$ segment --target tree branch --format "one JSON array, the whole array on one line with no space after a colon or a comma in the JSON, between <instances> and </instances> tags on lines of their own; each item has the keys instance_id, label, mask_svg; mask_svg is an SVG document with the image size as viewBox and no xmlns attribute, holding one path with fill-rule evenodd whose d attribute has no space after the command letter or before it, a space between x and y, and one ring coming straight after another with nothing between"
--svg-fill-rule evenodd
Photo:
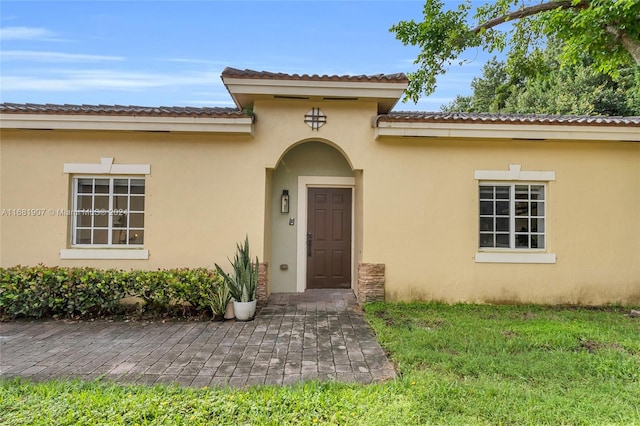
<instances>
[{"instance_id":1,"label":"tree branch","mask_svg":"<svg viewBox=\"0 0 640 426\"><path fill-rule=\"evenodd\" d=\"M605 31L610 34L615 36L619 41L631 55L638 65L640 66L640 43L629 35L626 31L620 29L612 25L608 25L605 27Z\"/></svg>"},{"instance_id":2,"label":"tree branch","mask_svg":"<svg viewBox=\"0 0 640 426\"><path fill-rule=\"evenodd\" d=\"M471 33L477 34L483 30L489 29L509 21L516 20L548 11L558 9L585 8L589 6L588 0L583 0L576 4L571 0L560 0L556 1L552 1L520 9L487 21L479 25L471 30Z\"/></svg>"}]
</instances>

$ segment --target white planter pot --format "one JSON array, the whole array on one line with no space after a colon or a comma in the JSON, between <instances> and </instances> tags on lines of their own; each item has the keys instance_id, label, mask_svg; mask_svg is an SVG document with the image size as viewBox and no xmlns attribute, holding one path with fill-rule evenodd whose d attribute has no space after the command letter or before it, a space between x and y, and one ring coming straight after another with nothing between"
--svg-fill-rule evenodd
<instances>
[{"instance_id":1,"label":"white planter pot","mask_svg":"<svg viewBox=\"0 0 640 426\"><path fill-rule=\"evenodd\" d=\"M243 321L248 321L253 319L255 315L256 309L257 300L249 302L238 302L234 300L233 303L233 307L236 320Z\"/></svg>"},{"instance_id":2,"label":"white planter pot","mask_svg":"<svg viewBox=\"0 0 640 426\"><path fill-rule=\"evenodd\" d=\"M235 315L234 316L233 302L232 300L228 302L224 316L224 319L230 320L228 319L234 319Z\"/></svg>"}]
</instances>

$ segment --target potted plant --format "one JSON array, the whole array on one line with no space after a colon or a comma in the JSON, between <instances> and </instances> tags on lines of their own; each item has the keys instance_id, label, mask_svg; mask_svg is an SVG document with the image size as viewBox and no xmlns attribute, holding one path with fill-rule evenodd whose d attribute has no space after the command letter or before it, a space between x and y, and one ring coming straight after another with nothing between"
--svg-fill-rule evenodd
<instances>
[{"instance_id":1,"label":"potted plant","mask_svg":"<svg viewBox=\"0 0 640 426\"><path fill-rule=\"evenodd\" d=\"M233 306L236 319L243 321L251 320L255 315L257 299L256 298L258 275L258 268L259 262L257 256L254 263L251 262L248 237L247 235L244 244L237 244L237 250L233 260L229 260L233 269L231 274L226 274L218 264L214 265L222 277L233 299Z\"/></svg>"},{"instance_id":2,"label":"potted plant","mask_svg":"<svg viewBox=\"0 0 640 426\"><path fill-rule=\"evenodd\" d=\"M234 311L233 308L233 299L229 293L229 298L224 315L224 319L227 320L234 319L235 317ZM228 293L228 288L225 282L224 286Z\"/></svg>"},{"instance_id":3,"label":"potted plant","mask_svg":"<svg viewBox=\"0 0 640 426\"><path fill-rule=\"evenodd\" d=\"M229 290L225 282L216 281L214 286L211 287L208 294L207 301L212 312L214 321L220 321L224 320L228 304L230 303L231 297Z\"/></svg>"}]
</instances>

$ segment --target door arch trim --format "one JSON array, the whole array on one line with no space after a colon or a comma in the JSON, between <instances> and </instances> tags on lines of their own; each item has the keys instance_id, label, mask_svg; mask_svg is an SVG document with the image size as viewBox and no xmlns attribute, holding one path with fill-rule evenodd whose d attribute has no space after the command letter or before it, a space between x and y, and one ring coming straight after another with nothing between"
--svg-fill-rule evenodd
<instances>
[{"instance_id":1,"label":"door arch trim","mask_svg":"<svg viewBox=\"0 0 640 426\"><path fill-rule=\"evenodd\" d=\"M354 224L355 181L355 177L308 176L298 176L298 216L297 220L298 224L297 229L297 267L296 286L297 292L304 292L306 288L307 265L306 252L307 203L308 187L322 187L351 188L352 194L352 203L351 208L352 224ZM355 226L351 226L351 283L352 289L354 284L354 248Z\"/></svg>"}]
</instances>

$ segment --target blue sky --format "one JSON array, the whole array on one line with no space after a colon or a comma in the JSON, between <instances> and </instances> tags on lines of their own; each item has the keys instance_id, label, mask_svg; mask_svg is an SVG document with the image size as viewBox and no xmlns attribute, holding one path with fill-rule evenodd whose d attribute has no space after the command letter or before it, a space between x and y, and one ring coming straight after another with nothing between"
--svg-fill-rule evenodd
<instances>
[{"instance_id":1,"label":"blue sky","mask_svg":"<svg viewBox=\"0 0 640 426\"><path fill-rule=\"evenodd\" d=\"M220 74L226 66L287 73L330 74L370 74L408 72L414 69L415 48L403 46L388 29L399 20L420 19L423 2L418 0L372 1L56 1L2 0L0 4L0 98L1 102L141 105L148 106L234 106L220 79ZM396 110L436 110L459 94L469 94L471 78L480 74L487 57L483 52L468 52L467 57L471 62L463 66L453 66L448 74L439 79L437 92L417 103L397 104Z\"/></svg>"}]
</instances>

